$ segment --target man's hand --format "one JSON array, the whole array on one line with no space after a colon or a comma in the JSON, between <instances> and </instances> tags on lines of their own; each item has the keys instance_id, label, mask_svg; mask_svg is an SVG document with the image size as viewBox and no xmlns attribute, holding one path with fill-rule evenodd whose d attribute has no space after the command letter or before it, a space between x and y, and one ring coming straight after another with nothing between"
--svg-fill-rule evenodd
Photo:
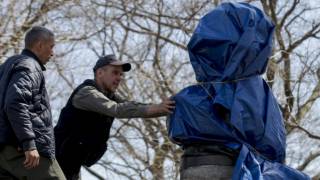
<instances>
[{"instance_id":1,"label":"man's hand","mask_svg":"<svg viewBox=\"0 0 320 180\"><path fill-rule=\"evenodd\" d=\"M169 100L171 99L166 98L166 100L165 98L161 104L159 104L159 108L160 112L165 113L165 115L170 114L172 113L175 107L175 101Z\"/></svg>"},{"instance_id":2,"label":"man's hand","mask_svg":"<svg viewBox=\"0 0 320 180\"><path fill-rule=\"evenodd\" d=\"M23 152L25 153L26 160L25 158L24 165L24 167L28 169L30 169L34 168L39 165L39 162L40 158L39 154L37 150L31 150Z\"/></svg>"},{"instance_id":3,"label":"man's hand","mask_svg":"<svg viewBox=\"0 0 320 180\"><path fill-rule=\"evenodd\" d=\"M150 105L147 111L148 117L155 117L164 116L172 113L175 107L175 102L169 99L164 99L162 103L158 104Z\"/></svg>"}]
</instances>

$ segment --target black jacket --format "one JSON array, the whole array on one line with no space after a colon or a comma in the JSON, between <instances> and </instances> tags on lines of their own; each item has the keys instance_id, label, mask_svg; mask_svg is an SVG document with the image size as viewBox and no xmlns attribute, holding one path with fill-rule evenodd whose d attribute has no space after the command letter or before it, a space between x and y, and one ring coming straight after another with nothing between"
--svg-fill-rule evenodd
<instances>
[{"instance_id":1,"label":"black jacket","mask_svg":"<svg viewBox=\"0 0 320 180\"><path fill-rule=\"evenodd\" d=\"M82 88L88 86L92 86L97 88L93 80L87 80L77 87L72 94L69 99L66 105L62 110L57 124L54 129L55 136L56 140L56 145L57 159L59 163L62 163L68 159L74 159L75 162L79 162L79 165L83 165L90 166L97 162L103 155L107 148L106 143L109 137L110 128L111 128L114 118L109 116L104 115L94 112L79 109L73 106L72 101L75 94Z\"/></svg>"},{"instance_id":2,"label":"black jacket","mask_svg":"<svg viewBox=\"0 0 320 180\"><path fill-rule=\"evenodd\" d=\"M0 66L0 144L19 146L25 151L33 149L37 149L40 155L45 156L50 158L54 158L55 154L53 129L51 112L49 102L49 98L45 86L45 81L42 70L46 70L35 54L28 50L23 50L21 54L10 57L7 61Z\"/></svg>"}]
</instances>

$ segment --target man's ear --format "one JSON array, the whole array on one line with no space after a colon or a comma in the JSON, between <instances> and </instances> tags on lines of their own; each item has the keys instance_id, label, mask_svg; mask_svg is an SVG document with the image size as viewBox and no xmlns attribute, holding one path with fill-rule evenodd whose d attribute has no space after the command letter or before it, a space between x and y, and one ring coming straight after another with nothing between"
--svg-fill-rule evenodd
<instances>
[{"instance_id":1,"label":"man's ear","mask_svg":"<svg viewBox=\"0 0 320 180\"><path fill-rule=\"evenodd\" d=\"M101 77L103 72L103 69L102 68L98 68L96 72L96 76L99 77Z\"/></svg>"},{"instance_id":2,"label":"man's ear","mask_svg":"<svg viewBox=\"0 0 320 180\"><path fill-rule=\"evenodd\" d=\"M41 41L39 41L35 43L33 47L33 49L37 50L37 51L41 49L42 48L42 44Z\"/></svg>"}]
</instances>

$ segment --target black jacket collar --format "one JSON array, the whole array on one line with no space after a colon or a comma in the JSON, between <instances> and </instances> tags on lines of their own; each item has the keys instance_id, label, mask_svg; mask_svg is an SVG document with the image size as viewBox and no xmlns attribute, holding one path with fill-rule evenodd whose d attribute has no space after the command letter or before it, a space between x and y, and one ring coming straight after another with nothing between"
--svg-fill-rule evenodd
<instances>
[{"instance_id":1,"label":"black jacket collar","mask_svg":"<svg viewBox=\"0 0 320 180\"><path fill-rule=\"evenodd\" d=\"M46 70L45 66L41 63L40 59L31 51L27 49L23 49L22 53L20 54L28 56L34 59L38 62L41 67L42 71L45 71Z\"/></svg>"}]
</instances>

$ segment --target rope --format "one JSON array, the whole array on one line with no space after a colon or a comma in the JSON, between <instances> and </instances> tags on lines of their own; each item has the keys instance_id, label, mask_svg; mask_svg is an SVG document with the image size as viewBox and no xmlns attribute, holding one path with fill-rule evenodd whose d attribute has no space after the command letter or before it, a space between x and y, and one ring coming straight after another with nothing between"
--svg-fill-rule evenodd
<instances>
[{"instance_id":1,"label":"rope","mask_svg":"<svg viewBox=\"0 0 320 180\"><path fill-rule=\"evenodd\" d=\"M206 92L211 99L215 99L214 98L211 94L206 88L204 85L209 84L221 84L234 83L244 80L249 79L249 77L245 77L247 78L241 78L233 80L225 81L215 81L203 82L199 82L193 85L198 85L202 87Z\"/></svg>"}]
</instances>

